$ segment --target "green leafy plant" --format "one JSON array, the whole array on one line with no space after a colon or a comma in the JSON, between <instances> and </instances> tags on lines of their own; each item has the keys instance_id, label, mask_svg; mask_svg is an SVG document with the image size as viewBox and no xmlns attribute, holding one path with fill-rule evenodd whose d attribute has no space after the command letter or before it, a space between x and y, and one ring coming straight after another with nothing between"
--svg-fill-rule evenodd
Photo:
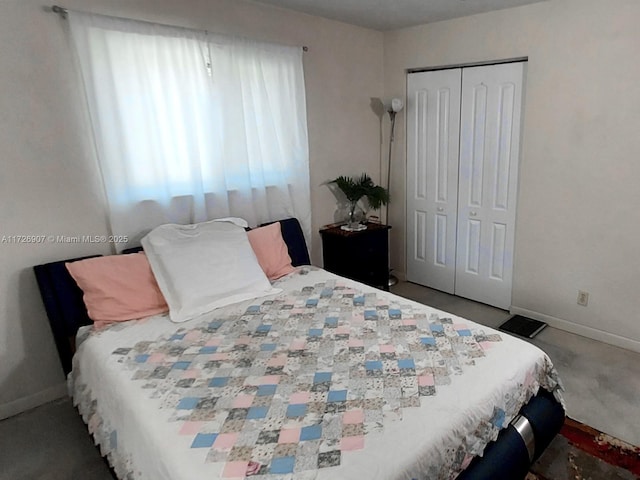
<instances>
[{"instance_id":1,"label":"green leafy plant","mask_svg":"<svg viewBox=\"0 0 640 480\"><path fill-rule=\"evenodd\" d=\"M381 186L375 185L371 178L364 172L360 177L354 177L340 176L327 183L335 183L337 187L341 190L352 205L355 205L361 198L366 197L368 204L374 209L378 209L383 205L389 204L389 194L387 190Z\"/></svg>"}]
</instances>

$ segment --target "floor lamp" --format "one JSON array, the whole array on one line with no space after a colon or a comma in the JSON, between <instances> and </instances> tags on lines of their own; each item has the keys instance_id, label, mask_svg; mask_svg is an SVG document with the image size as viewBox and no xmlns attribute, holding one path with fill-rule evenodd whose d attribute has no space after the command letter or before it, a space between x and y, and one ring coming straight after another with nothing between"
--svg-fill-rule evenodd
<instances>
[{"instance_id":1,"label":"floor lamp","mask_svg":"<svg viewBox=\"0 0 640 480\"><path fill-rule=\"evenodd\" d=\"M390 188L391 168L395 126L396 114L401 111L404 105L403 101L399 98L393 98L389 103L385 103L385 111L389 114L391 123L390 128L388 159L387 166L388 166L387 177L387 192L390 192ZM388 286L392 286L398 283L398 278L391 274L391 270L389 267L389 277ZM386 206L385 220L385 224L388 224L389 212L389 205ZM389 257L389 263L390 261L390 255Z\"/></svg>"}]
</instances>

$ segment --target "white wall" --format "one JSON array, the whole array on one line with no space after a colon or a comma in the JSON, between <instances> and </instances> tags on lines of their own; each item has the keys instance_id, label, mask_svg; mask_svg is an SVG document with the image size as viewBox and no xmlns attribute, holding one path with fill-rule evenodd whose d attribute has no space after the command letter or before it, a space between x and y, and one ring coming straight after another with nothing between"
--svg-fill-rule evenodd
<instances>
[{"instance_id":1,"label":"white wall","mask_svg":"<svg viewBox=\"0 0 640 480\"><path fill-rule=\"evenodd\" d=\"M92 156L82 96L65 35L65 21L44 9L43 2L32 0L1 0L0 5L0 188L0 235L106 235L104 202L97 168ZM371 97L380 97L383 89L382 58L383 35L378 32L288 11L237 0L65 0L64 7L248 36L254 38L310 47L304 58L307 93L313 227L314 261L319 264L321 257L318 228L332 221L336 202L323 182L342 174L353 174L367 171L378 181L380 146L380 122L369 106ZM38 245L0 244L0 419L64 393L62 372L31 268L35 264L88 254L110 252L107 245L46 243Z\"/></svg>"},{"instance_id":2,"label":"white wall","mask_svg":"<svg viewBox=\"0 0 640 480\"><path fill-rule=\"evenodd\" d=\"M640 123L640 64L638 60L640 4L637 0L555 0L527 6L385 33L385 96L405 95L406 69L528 57L516 242L513 299L514 310L537 316L570 330L632 349L640 350L640 315L637 289L640 282L640 256L638 252L640 225L637 209L640 202L640 170L638 134ZM404 236L404 202L396 201L392 204L390 222L394 225L392 266L403 272L405 263ZM404 195L405 182L404 121L399 121L392 196L397 199ZM578 289L591 293L588 308L576 305Z\"/></svg>"}]
</instances>

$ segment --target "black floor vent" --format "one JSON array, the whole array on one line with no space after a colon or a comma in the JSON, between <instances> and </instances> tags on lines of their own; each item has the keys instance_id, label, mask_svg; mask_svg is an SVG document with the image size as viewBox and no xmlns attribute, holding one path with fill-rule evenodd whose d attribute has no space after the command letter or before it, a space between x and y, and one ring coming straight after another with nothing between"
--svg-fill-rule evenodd
<instances>
[{"instance_id":1,"label":"black floor vent","mask_svg":"<svg viewBox=\"0 0 640 480\"><path fill-rule=\"evenodd\" d=\"M543 322L518 315L511 318L501 325L499 329L506 332L529 338L533 338L545 328L547 324Z\"/></svg>"}]
</instances>

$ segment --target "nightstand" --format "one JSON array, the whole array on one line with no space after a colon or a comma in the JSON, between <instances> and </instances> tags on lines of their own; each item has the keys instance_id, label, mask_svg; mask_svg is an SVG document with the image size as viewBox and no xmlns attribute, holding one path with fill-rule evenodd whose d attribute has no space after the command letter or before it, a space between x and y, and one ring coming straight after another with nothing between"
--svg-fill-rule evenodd
<instances>
[{"instance_id":1,"label":"nightstand","mask_svg":"<svg viewBox=\"0 0 640 480\"><path fill-rule=\"evenodd\" d=\"M343 230L338 226L323 227L320 232L322 238L324 269L333 273L388 291L389 270L388 266L389 250L388 232L391 226L368 222L366 230L352 232Z\"/></svg>"}]
</instances>

